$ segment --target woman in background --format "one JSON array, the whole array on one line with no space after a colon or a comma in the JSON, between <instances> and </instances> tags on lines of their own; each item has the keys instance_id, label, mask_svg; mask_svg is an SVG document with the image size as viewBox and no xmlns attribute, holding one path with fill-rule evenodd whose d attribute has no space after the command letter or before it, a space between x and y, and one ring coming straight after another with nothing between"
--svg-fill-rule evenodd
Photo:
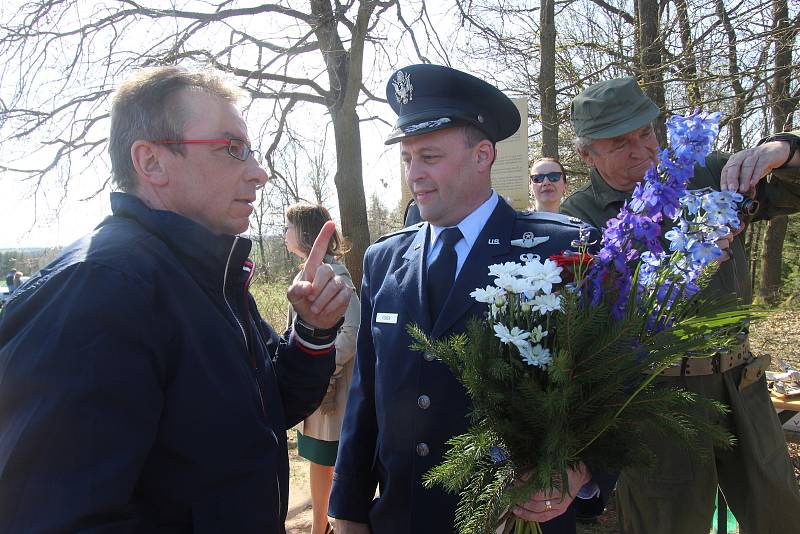
<instances>
[{"instance_id":1,"label":"woman in background","mask_svg":"<svg viewBox=\"0 0 800 534\"><path fill-rule=\"evenodd\" d=\"M530 169L530 180L529 185L532 202L531 209L538 211L559 213L560 203L566 192L566 173L560 162L554 158L544 157L534 161Z\"/></svg>"},{"instance_id":2,"label":"woman in background","mask_svg":"<svg viewBox=\"0 0 800 534\"><path fill-rule=\"evenodd\" d=\"M354 289L343 324L336 339L336 368L321 406L298 426L298 454L310 462L310 484L313 518L311 534L328 534L333 532L328 520L328 503L337 451L348 392L353 371L357 335L360 319L360 308L358 298ZM300 258L303 262L307 259L313 244L323 225L332 218L323 206L296 203L288 208L285 215L286 228L284 238L288 251ZM351 276L343 264L338 261L346 251L341 235L337 231L330 240L324 261L332 266L335 274L343 278L349 286L353 287ZM289 309L289 325L294 321L295 313L290 304Z\"/></svg>"}]
</instances>

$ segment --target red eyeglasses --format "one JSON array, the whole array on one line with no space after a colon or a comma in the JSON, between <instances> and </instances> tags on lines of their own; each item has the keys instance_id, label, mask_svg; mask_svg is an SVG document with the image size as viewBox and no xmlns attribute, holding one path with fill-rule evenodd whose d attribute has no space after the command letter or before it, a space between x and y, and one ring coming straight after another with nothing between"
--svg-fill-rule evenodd
<instances>
[{"instance_id":1,"label":"red eyeglasses","mask_svg":"<svg viewBox=\"0 0 800 534\"><path fill-rule=\"evenodd\" d=\"M201 144L222 144L227 145L227 151L230 156L241 161L247 161L251 154L258 160L260 156L260 152L251 148L247 142L241 139L235 138L229 139L190 140L177 141L169 140L155 141L154 144L166 145Z\"/></svg>"}]
</instances>

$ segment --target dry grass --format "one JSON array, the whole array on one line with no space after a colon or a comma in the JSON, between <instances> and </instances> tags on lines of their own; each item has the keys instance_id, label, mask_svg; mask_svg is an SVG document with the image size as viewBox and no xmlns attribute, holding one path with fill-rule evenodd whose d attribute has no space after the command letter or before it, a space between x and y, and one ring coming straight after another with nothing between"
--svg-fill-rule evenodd
<instances>
[{"instance_id":1,"label":"dry grass","mask_svg":"<svg viewBox=\"0 0 800 534\"><path fill-rule=\"evenodd\" d=\"M267 284L255 282L251 286L250 290L256 301L260 313L263 319L279 334L283 334L287 325L287 321L288 301L286 297L286 290L288 285Z\"/></svg>"}]
</instances>

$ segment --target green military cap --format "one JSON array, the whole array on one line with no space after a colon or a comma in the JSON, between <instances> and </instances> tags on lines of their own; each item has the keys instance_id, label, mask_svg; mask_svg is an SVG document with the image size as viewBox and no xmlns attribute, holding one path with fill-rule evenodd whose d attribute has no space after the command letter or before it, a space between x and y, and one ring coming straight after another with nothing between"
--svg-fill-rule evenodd
<instances>
[{"instance_id":1,"label":"green military cap","mask_svg":"<svg viewBox=\"0 0 800 534\"><path fill-rule=\"evenodd\" d=\"M631 77L625 77L600 82L590 86L575 97L571 104L571 121L577 137L586 137L592 139L604 139L618 136L635 130L653 121L659 115L659 109L653 101L643 93L635 79Z\"/></svg>"}]
</instances>

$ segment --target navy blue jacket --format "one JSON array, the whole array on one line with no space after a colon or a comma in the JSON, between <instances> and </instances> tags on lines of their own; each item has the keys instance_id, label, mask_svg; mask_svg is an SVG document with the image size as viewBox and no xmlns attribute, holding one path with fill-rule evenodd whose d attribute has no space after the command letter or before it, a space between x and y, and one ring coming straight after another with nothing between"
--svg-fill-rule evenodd
<instances>
[{"instance_id":1,"label":"navy blue jacket","mask_svg":"<svg viewBox=\"0 0 800 534\"><path fill-rule=\"evenodd\" d=\"M283 533L288 491L287 430L313 411L321 401L334 368L334 351L318 357L305 353L295 339L283 340L262 320L248 291L250 241L239 237L213 235L203 227L172 212L150 210L133 195L113 193L112 213L93 233L75 243L13 295L0 316L0 531L5 534L46 532Z\"/></svg>"},{"instance_id":2,"label":"navy blue jacket","mask_svg":"<svg viewBox=\"0 0 800 534\"><path fill-rule=\"evenodd\" d=\"M422 475L441 462L447 440L467 430L470 403L465 390L443 362L409 348L412 342L405 325L416 323L430 336L437 338L465 331L467 320L485 313L485 304L477 303L468 294L491 283L487 267L492 264L510 261L520 262L522 254L537 254L543 259L571 248L571 241L577 238L581 221L552 213L520 214L501 199L476 241L457 278L436 324L430 324L425 286L426 256L429 228L425 222L384 238L369 248L365 256L361 297L362 306L356 365L341 436L329 512L334 517L370 524L374 534L445 534L454 532L454 513L458 498L438 488L424 489L421 483ZM569 533L575 530L573 505L564 515L543 525L548 533ZM510 241L522 238L526 232L549 237L548 241L534 248L513 247ZM374 499L376 486L380 486L380 496Z\"/></svg>"}]
</instances>

